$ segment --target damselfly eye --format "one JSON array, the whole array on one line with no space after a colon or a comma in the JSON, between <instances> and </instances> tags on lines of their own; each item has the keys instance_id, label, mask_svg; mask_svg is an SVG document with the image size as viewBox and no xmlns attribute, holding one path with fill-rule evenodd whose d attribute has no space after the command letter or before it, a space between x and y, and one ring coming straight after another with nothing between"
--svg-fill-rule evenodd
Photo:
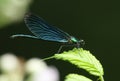
<instances>
[{"instance_id":1,"label":"damselfly eye","mask_svg":"<svg viewBox=\"0 0 120 81\"><path fill-rule=\"evenodd\" d=\"M85 41L82 39L80 40L79 41L80 45L83 46L85 45Z\"/></svg>"}]
</instances>

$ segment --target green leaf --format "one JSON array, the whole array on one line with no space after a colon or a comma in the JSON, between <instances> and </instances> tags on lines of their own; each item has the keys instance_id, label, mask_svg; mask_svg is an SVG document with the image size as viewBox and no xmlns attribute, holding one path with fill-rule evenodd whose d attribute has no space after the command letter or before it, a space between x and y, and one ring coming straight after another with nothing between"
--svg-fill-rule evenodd
<instances>
[{"instance_id":1,"label":"green leaf","mask_svg":"<svg viewBox=\"0 0 120 81\"><path fill-rule=\"evenodd\" d=\"M65 81L92 81L92 80L84 76L76 74L69 74L68 76L67 74Z\"/></svg>"},{"instance_id":2,"label":"green leaf","mask_svg":"<svg viewBox=\"0 0 120 81\"><path fill-rule=\"evenodd\" d=\"M103 75L104 74L102 66L99 61L99 60L96 59L95 56L92 55L89 51L85 50L84 50L81 48L78 49L76 48L72 50L67 52L64 52L60 54L56 54L51 58L55 57L53 58L59 59L70 62L71 63L75 65L79 68L81 68L87 71L91 74L96 76L100 76L99 77Z\"/></svg>"}]
</instances>

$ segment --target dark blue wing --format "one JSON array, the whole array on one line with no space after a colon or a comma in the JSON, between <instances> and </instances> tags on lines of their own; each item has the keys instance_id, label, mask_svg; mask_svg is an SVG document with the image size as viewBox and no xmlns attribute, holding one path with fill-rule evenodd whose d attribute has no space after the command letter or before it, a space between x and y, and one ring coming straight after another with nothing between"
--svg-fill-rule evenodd
<instances>
[{"instance_id":1,"label":"dark blue wing","mask_svg":"<svg viewBox=\"0 0 120 81\"><path fill-rule=\"evenodd\" d=\"M70 40L70 35L66 33L58 28L52 26L45 22L44 20L37 16L30 13L26 15L25 18L25 22L30 31L38 38L40 39L52 41L63 42L68 42L69 38Z\"/></svg>"}]
</instances>

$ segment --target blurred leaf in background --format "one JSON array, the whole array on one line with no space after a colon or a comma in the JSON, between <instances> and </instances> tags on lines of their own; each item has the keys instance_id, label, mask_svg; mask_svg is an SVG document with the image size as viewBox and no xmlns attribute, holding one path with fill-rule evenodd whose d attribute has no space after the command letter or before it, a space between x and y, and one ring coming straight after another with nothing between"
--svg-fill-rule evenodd
<instances>
[{"instance_id":1,"label":"blurred leaf in background","mask_svg":"<svg viewBox=\"0 0 120 81\"><path fill-rule=\"evenodd\" d=\"M24 15L26 12L28 8L28 7L32 1L33 0L0 0L0 28L4 27L9 24L20 21L21 20L23 20L21 19L25 16Z\"/></svg>"}]
</instances>

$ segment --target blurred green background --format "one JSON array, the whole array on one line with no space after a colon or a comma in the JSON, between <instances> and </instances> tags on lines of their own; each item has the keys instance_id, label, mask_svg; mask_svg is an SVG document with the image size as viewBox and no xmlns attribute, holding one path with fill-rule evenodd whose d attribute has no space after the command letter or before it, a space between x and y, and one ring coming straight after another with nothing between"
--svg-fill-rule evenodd
<instances>
[{"instance_id":1,"label":"blurred green background","mask_svg":"<svg viewBox=\"0 0 120 81\"><path fill-rule=\"evenodd\" d=\"M105 75L104 74L105 81L118 81L119 79L119 71L120 65L119 61L120 55L120 26L120 8L119 1L95 1L71 0L34 0L30 6L29 5L29 10L25 12L31 12L36 14L43 18L48 22L53 25L56 26L65 31L71 35L75 36L75 37L84 39L86 43L84 47L82 48L89 50L99 59L102 64L104 69ZM50 56L56 53L58 49L61 44L59 43L40 40L36 40L27 38L21 38L11 39L9 38L11 35L20 33L27 34L32 34L27 28L24 22L22 16L22 20L16 23L13 23L8 25L4 25L0 30L0 54L7 53L5 52L10 52L15 54L18 56L28 59L32 57L37 57L42 58ZM62 62L57 60L52 60L47 61L49 65L50 64L55 65L59 70L61 74L61 81L63 81L65 75L69 73L74 72L82 74L84 74L89 77L94 79L97 78L93 76L89 76L89 74L84 71L79 71L76 67L66 62ZM67 50L72 48L66 48L66 47L62 50ZM14 17L20 16L16 14ZM2 16L0 16L1 20ZM9 6L8 9L9 11Z\"/></svg>"}]
</instances>

